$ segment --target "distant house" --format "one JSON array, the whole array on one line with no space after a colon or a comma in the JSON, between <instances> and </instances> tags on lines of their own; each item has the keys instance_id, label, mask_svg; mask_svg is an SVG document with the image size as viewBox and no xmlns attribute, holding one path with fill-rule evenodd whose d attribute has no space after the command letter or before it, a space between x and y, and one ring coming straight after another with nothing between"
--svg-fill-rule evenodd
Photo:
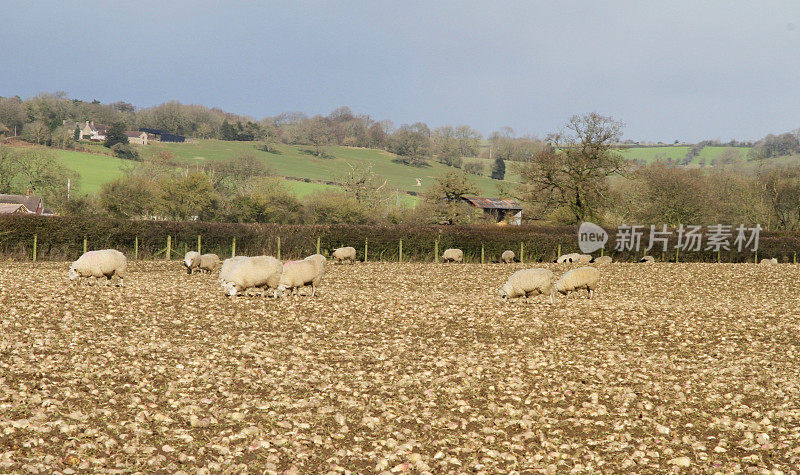
<instances>
[{"instance_id":1,"label":"distant house","mask_svg":"<svg viewBox=\"0 0 800 475\"><path fill-rule=\"evenodd\" d=\"M42 215L44 212L43 200L41 197L33 195L18 195L0 194L0 205L22 205L25 210L29 213ZM4 206L5 209L11 209L10 207ZM19 212L19 210L15 208L15 212ZM8 210L7 212L4 214L8 214Z\"/></svg>"},{"instance_id":2,"label":"distant house","mask_svg":"<svg viewBox=\"0 0 800 475\"><path fill-rule=\"evenodd\" d=\"M146 132L126 131L125 134L128 137L129 143L133 144L144 145L148 145L148 135Z\"/></svg>"},{"instance_id":3,"label":"distant house","mask_svg":"<svg viewBox=\"0 0 800 475\"><path fill-rule=\"evenodd\" d=\"M0 214L27 214L31 212L26 208L24 204L18 203L19 204L9 203L0 203Z\"/></svg>"},{"instance_id":4,"label":"distant house","mask_svg":"<svg viewBox=\"0 0 800 475\"><path fill-rule=\"evenodd\" d=\"M79 140L84 140L84 139L101 141L105 140L106 136L109 126L101 124L96 124L92 121L86 121L84 125L80 127L79 132Z\"/></svg>"},{"instance_id":5,"label":"distant house","mask_svg":"<svg viewBox=\"0 0 800 475\"><path fill-rule=\"evenodd\" d=\"M522 207L517 201L510 199L487 198L479 197L465 197L461 200L475 207L483 210L485 215L493 218L497 223L506 222L513 225L521 225L522 215Z\"/></svg>"}]
</instances>

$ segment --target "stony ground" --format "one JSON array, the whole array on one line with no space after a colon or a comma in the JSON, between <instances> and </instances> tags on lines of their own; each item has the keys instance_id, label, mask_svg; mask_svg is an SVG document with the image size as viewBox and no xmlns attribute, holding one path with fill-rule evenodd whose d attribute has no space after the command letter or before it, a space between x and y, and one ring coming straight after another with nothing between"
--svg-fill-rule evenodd
<instances>
[{"instance_id":1,"label":"stony ground","mask_svg":"<svg viewBox=\"0 0 800 475\"><path fill-rule=\"evenodd\" d=\"M69 285L66 263L5 263L0 263L0 472L144 471L229 472L467 472L715 472L800 470L800 266L665 264L613 264L602 268L603 280L595 300L561 298L553 307L543 297L506 306L497 297L497 288L518 265L363 264L332 267L318 298L225 298L211 276L183 275L178 263L132 263L126 288Z\"/></svg>"}]
</instances>

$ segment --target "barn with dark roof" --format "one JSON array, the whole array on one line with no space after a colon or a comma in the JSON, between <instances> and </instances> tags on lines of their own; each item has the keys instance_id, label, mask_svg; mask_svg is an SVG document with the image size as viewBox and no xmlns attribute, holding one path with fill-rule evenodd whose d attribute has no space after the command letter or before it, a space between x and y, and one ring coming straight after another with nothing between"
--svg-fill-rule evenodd
<instances>
[{"instance_id":1,"label":"barn with dark roof","mask_svg":"<svg viewBox=\"0 0 800 475\"><path fill-rule=\"evenodd\" d=\"M466 196L461 199L471 205L483 209L485 215L490 216L498 223L505 222L514 225L520 225L522 218L522 206L516 201L512 199L487 198L481 197L470 197Z\"/></svg>"}]
</instances>

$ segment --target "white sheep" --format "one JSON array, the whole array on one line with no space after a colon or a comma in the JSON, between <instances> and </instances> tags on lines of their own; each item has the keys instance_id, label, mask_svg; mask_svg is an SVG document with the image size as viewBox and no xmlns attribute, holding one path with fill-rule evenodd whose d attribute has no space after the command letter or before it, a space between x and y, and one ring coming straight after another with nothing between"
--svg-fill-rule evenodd
<instances>
[{"instance_id":1,"label":"white sheep","mask_svg":"<svg viewBox=\"0 0 800 475\"><path fill-rule=\"evenodd\" d=\"M591 255L585 254L579 254L578 257L577 261L573 262L575 263L584 265L585 264L589 264L592 260L593 259Z\"/></svg>"},{"instance_id":2,"label":"white sheep","mask_svg":"<svg viewBox=\"0 0 800 475\"><path fill-rule=\"evenodd\" d=\"M505 263L513 263L515 258L515 254L512 250L507 250L502 253L501 258L502 262Z\"/></svg>"},{"instance_id":3,"label":"white sheep","mask_svg":"<svg viewBox=\"0 0 800 475\"><path fill-rule=\"evenodd\" d=\"M571 253L569 254L563 255L558 257L556 261L556 262L560 264L567 263L577 263L580 258L581 254L575 253Z\"/></svg>"},{"instance_id":4,"label":"white sheep","mask_svg":"<svg viewBox=\"0 0 800 475\"><path fill-rule=\"evenodd\" d=\"M592 262L599 265L609 264L613 262L613 259L609 256L602 256L595 258Z\"/></svg>"},{"instance_id":5,"label":"white sheep","mask_svg":"<svg viewBox=\"0 0 800 475\"><path fill-rule=\"evenodd\" d=\"M349 263L353 263L356 259L356 252L355 248L351 247L343 247L333 250L332 256L336 263L341 263L346 261Z\"/></svg>"},{"instance_id":6,"label":"white sheep","mask_svg":"<svg viewBox=\"0 0 800 475\"><path fill-rule=\"evenodd\" d=\"M234 265L249 258L245 256L233 256L235 257L228 258L223 261L220 270L218 278L218 282L224 282L228 274Z\"/></svg>"},{"instance_id":7,"label":"white sheep","mask_svg":"<svg viewBox=\"0 0 800 475\"><path fill-rule=\"evenodd\" d=\"M311 297L315 297L316 288L321 282L326 265L314 256L309 256L309 258L299 261L288 263L283 266L283 273L280 278L277 290L277 295L284 295L287 289L294 293L299 293L299 289L309 285L311 286Z\"/></svg>"},{"instance_id":8,"label":"white sheep","mask_svg":"<svg viewBox=\"0 0 800 475\"><path fill-rule=\"evenodd\" d=\"M550 295L550 302L554 303L554 291L553 284L555 279L553 272L547 269L535 268L521 270L516 272L510 276L505 284L501 287L500 294L501 298L505 301L518 297L522 297L526 298L531 295L540 295L538 294Z\"/></svg>"},{"instance_id":9,"label":"white sheep","mask_svg":"<svg viewBox=\"0 0 800 475\"><path fill-rule=\"evenodd\" d=\"M192 269L197 268L202 273L210 273L214 271L219 267L220 263L219 257L215 254L205 254L193 257L191 263Z\"/></svg>"},{"instance_id":10,"label":"white sheep","mask_svg":"<svg viewBox=\"0 0 800 475\"><path fill-rule=\"evenodd\" d=\"M273 289L277 288L280 279L283 272L283 264L277 259L271 256L256 256L242 259L238 262L233 263L224 280L222 286L228 296L232 297L251 288L268 288Z\"/></svg>"},{"instance_id":11,"label":"white sheep","mask_svg":"<svg viewBox=\"0 0 800 475\"><path fill-rule=\"evenodd\" d=\"M444 251L442 255L443 262L456 262L460 263L463 262L463 251L459 249L451 248Z\"/></svg>"},{"instance_id":12,"label":"white sheep","mask_svg":"<svg viewBox=\"0 0 800 475\"><path fill-rule=\"evenodd\" d=\"M314 254L305 258L304 260L311 260L319 263L323 266L326 264L327 260L322 254Z\"/></svg>"},{"instance_id":13,"label":"white sheep","mask_svg":"<svg viewBox=\"0 0 800 475\"><path fill-rule=\"evenodd\" d=\"M649 264L655 263L655 260L653 256L645 255L647 256L643 256L639 261L640 263L644 263Z\"/></svg>"},{"instance_id":14,"label":"white sheep","mask_svg":"<svg viewBox=\"0 0 800 475\"><path fill-rule=\"evenodd\" d=\"M555 283L555 289L561 294L566 295L573 291L577 291L581 289L586 289L588 293L589 300L594 296L594 291L597 287L599 282L600 276L599 270L594 267L581 267L567 272Z\"/></svg>"},{"instance_id":15,"label":"white sheep","mask_svg":"<svg viewBox=\"0 0 800 475\"><path fill-rule=\"evenodd\" d=\"M769 259L770 258L765 258L760 261L761 266L762 265L773 265L778 264L778 262L777 258L773 258Z\"/></svg>"},{"instance_id":16,"label":"white sheep","mask_svg":"<svg viewBox=\"0 0 800 475\"><path fill-rule=\"evenodd\" d=\"M191 274L196 270L192 267L192 263L195 258L199 258L200 256L199 252L194 251L190 251L185 254L184 258L183 263L187 270L187 274Z\"/></svg>"},{"instance_id":17,"label":"white sheep","mask_svg":"<svg viewBox=\"0 0 800 475\"><path fill-rule=\"evenodd\" d=\"M89 251L83 254L75 261L71 265L68 273L70 280L74 281L80 277L94 277L95 284L99 278L104 277L109 281L116 275L119 279L119 285L123 287L125 277L127 270L127 259L125 255L119 251L112 249Z\"/></svg>"}]
</instances>

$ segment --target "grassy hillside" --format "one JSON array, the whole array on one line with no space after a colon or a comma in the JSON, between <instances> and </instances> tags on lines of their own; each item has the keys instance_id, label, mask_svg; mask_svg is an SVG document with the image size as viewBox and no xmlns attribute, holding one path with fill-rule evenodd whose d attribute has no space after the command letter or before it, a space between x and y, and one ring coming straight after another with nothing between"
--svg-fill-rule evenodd
<instances>
[{"instance_id":1,"label":"grassy hillside","mask_svg":"<svg viewBox=\"0 0 800 475\"><path fill-rule=\"evenodd\" d=\"M689 146L665 146L663 147L651 147L629 148L622 150L622 155L628 159L642 161L646 163L649 163L657 159L662 159L671 158L674 160L679 160L685 157L690 148Z\"/></svg>"},{"instance_id":2,"label":"grassy hillside","mask_svg":"<svg viewBox=\"0 0 800 475\"><path fill-rule=\"evenodd\" d=\"M254 155L279 175L314 180L341 182L350 166L360 168L372 165L374 171L386 179L391 187L405 191L422 192L452 168L432 161L430 167L416 168L392 162L394 155L381 150L334 146L327 147L325 152L334 158L318 158L304 151L307 147L277 144L275 153L260 151L253 142L232 142L216 140L200 140L189 143L177 144L162 143L139 147L142 154L153 154L163 151L171 152L179 162L190 164L201 164L213 161L225 161L245 153ZM136 166L135 162L115 158L105 155L73 151L55 150L64 165L80 174L82 178L79 193L96 193L103 184L121 176L126 168ZM622 153L626 158L640 160L648 163L660 158L683 159L690 146L664 146L623 149ZM287 180L285 184L300 197L327 190L334 190L338 187L321 183ZM705 147L692 163L699 163L703 158L709 166L712 160L730 149L746 158L749 148ZM484 196L497 196L497 182L485 176L469 175ZM513 183L519 182L516 163L507 162L506 182ZM492 160L473 158L464 158L464 163L475 161L483 163L488 175ZM405 194L398 197L400 203L412 204L417 200ZM422 179L422 187L416 187L416 178Z\"/></svg>"},{"instance_id":3,"label":"grassy hillside","mask_svg":"<svg viewBox=\"0 0 800 475\"><path fill-rule=\"evenodd\" d=\"M129 161L107 156L74 151L60 150L55 150L63 165L77 172L81 177L80 188L76 191L80 193L89 194L98 192L103 184L107 182L112 181L122 175L125 168L135 166L135 162Z\"/></svg>"},{"instance_id":4,"label":"grassy hillside","mask_svg":"<svg viewBox=\"0 0 800 475\"><path fill-rule=\"evenodd\" d=\"M350 165L358 168L371 165L376 173L387 179L390 186L401 190L421 192L452 168L431 161L431 166L419 168L402 165L393 162L394 155L381 150L334 146L324 149L334 158L318 158L303 152L304 146L276 145L277 153L265 152L256 148L256 144L249 142L234 142L215 140L202 140L191 143L177 144L157 144L144 147L150 153L155 153L161 150L172 152L177 159L189 163L201 163L214 160L221 161L246 153L252 154L269 166L279 175L306 178L317 180L341 181ZM472 176L483 195L492 196L497 194L496 181L486 177ZM422 179L422 187L415 186L417 177Z\"/></svg>"},{"instance_id":5,"label":"grassy hillside","mask_svg":"<svg viewBox=\"0 0 800 475\"><path fill-rule=\"evenodd\" d=\"M621 151L624 157L649 163L658 159L672 158L674 160L682 160L690 149L690 146L664 146L660 147L650 147L628 148ZM712 160L718 157L726 151L730 151L740 154L742 159L746 159L750 149L749 147L706 146L700 151L699 155L692 160L692 163L699 164L704 158L706 164L710 165Z\"/></svg>"}]
</instances>

